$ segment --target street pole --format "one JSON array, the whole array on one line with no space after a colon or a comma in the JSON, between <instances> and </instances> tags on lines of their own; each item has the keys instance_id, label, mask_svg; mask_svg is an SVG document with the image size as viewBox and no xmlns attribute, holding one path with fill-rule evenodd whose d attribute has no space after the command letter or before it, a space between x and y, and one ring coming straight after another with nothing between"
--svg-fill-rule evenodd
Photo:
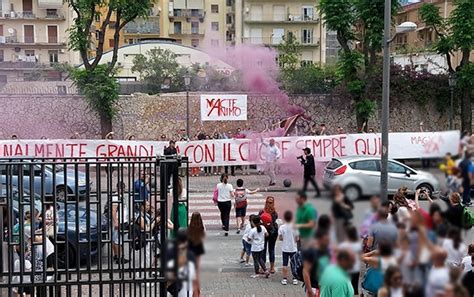
<instances>
[{"instance_id":1,"label":"street pole","mask_svg":"<svg viewBox=\"0 0 474 297\"><path fill-rule=\"evenodd\" d=\"M453 125L454 109L453 105L454 97L454 86L450 86L451 95L450 100L449 117L449 129L452 130L453 130Z\"/></svg>"},{"instance_id":2,"label":"street pole","mask_svg":"<svg viewBox=\"0 0 474 297\"><path fill-rule=\"evenodd\" d=\"M388 174L389 132L388 134L389 126L389 109L390 75L390 40L391 18L391 0L385 0L384 19L383 56L383 87L382 110L382 121L381 125L382 129L382 141L381 164L381 179L380 183L381 189L381 197L382 201L388 200Z\"/></svg>"},{"instance_id":3,"label":"street pole","mask_svg":"<svg viewBox=\"0 0 474 297\"><path fill-rule=\"evenodd\" d=\"M189 89L190 88L186 87L186 127L187 139L189 142L190 138L190 122L189 124L190 119L189 112L190 114L189 97Z\"/></svg>"}]
</instances>

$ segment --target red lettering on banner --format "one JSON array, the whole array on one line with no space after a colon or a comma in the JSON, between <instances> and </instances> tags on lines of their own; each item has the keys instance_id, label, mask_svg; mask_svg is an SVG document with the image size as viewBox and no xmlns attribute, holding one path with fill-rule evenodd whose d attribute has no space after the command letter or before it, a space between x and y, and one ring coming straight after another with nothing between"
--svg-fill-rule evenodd
<instances>
[{"instance_id":1,"label":"red lettering on banner","mask_svg":"<svg viewBox=\"0 0 474 297\"><path fill-rule=\"evenodd\" d=\"M80 144L79 145L79 157L82 157L87 155L87 150L86 152L87 144L82 143Z\"/></svg>"},{"instance_id":2,"label":"red lettering on banner","mask_svg":"<svg viewBox=\"0 0 474 297\"><path fill-rule=\"evenodd\" d=\"M207 116L210 116L214 111L218 111L216 115L219 117L226 116L240 116L242 111L240 107L236 104L237 100L238 99L223 99L217 98L219 99L206 99L207 103L208 112Z\"/></svg>"},{"instance_id":3,"label":"red lettering on banner","mask_svg":"<svg viewBox=\"0 0 474 297\"><path fill-rule=\"evenodd\" d=\"M194 149L193 151L193 155L194 157L195 163L202 163L204 156L204 152L202 146L198 144ZM197 158L200 157L199 159Z\"/></svg>"},{"instance_id":4,"label":"red lettering on banner","mask_svg":"<svg viewBox=\"0 0 474 297\"><path fill-rule=\"evenodd\" d=\"M290 141L282 141L281 144L281 150L282 158L285 158L286 153L285 155L285 153L288 149L287 143L288 144L292 142Z\"/></svg>"},{"instance_id":5,"label":"red lettering on banner","mask_svg":"<svg viewBox=\"0 0 474 297\"><path fill-rule=\"evenodd\" d=\"M12 145L4 145L3 148L3 156L11 156L12 154Z\"/></svg>"},{"instance_id":6,"label":"red lettering on banner","mask_svg":"<svg viewBox=\"0 0 474 297\"><path fill-rule=\"evenodd\" d=\"M37 157L44 157L44 145L42 144L35 144L34 156L35 155Z\"/></svg>"},{"instance_id":7,"label":"red lettering on banner","mask_svg":"<svg viewBox=\"0 0 474 297\"><path fill-rule=\"evenodd\" d=\"M346 136L341 136L340 139L340 155L341 157L346 156L346 150L345 152L346 147L344 143L347 138Z\"/></svg>"},{"instance_id":8,"label":"red lettering on banner","mask_svg":"<svg viewBox=\"0 0 474 297\"><path fill-rule=\"evenodd\" d=\"M19 144L17 144L15 148L15 151L14 156L24 156L23 151L23 149L21 145Z\"/></svg>"},{"instance_id":9,"label":"red lettering on banner","mask_svg":"<svg viewBox=\"0 0 474 297\"><path fill-rule=\"evenodd\" d=\"M135 146L131 147L133 146L127 146L127 155L130 156L136 156L137 147Z\"/></svg>"},{"instance_id":10,"label":"red lettering on banner","mask_svg":"<svg viewBox=\"0 0 474 297\"><path fill-rule=\"evenodd\" d=\"M206 162L215 162L215 146L212 142L210 149L208 144L204 144L205 152L205 158Z\"/></svg>"},{"instance_id":11,"label":"red lettering on banner","mask_svg":"<svg viewBox=\"0 0 474 297\"><path fill-rule=\"evenodd\" d=\"M355 150L357 155L366 155L377 156L381 154L381 139L378 137L371 139L366 139L360 138L356 140L354 144L355 146Z\"/></svg>"},{"instance_id":12,"label":"red lettering on banner","mask_svg":"<svg viewBox=\"0 0 474 297\"><path fill-rule=\"evenodd\" d=\"M248 161L250 152L249 151L249 144L248 142L244 142L239 145L238 150L240 158L240 160L244 161ZM243 150L246 151L246 158L244 154L243 154ZM244 147L245 145L245 149Z\"/></svg>"},{"instance_id":13,"label":"red lettering on banner","mask_svg":"<svg viewBox=\"0 0 474 297\"><path fill-rule=\"evenodd\" d=\"M194 145L188 145L185 147L184 154L184 155L188 157L190 162L194 162L194 158L193 156L191 157L189 156L188 151L189 149L193 149L194 147Z\"/></svg>"},{"instance_id":14,"label":"red lettering on banner","mask_svg":"<svg viewBox=\"0 0 474 297\"><path fill-rule=\"evenodd\" d=\"M105 145L101 144L97 146L96 149L96 156L107 156L105 155L107 154L103 153L100 152L103 147L105 147Z\"/></svg>"}]
</instances>

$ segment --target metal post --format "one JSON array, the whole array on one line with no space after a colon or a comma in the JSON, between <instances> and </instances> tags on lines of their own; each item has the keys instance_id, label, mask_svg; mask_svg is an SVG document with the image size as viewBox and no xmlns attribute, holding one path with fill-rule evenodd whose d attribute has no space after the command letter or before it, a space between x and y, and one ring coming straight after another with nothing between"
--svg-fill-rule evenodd
<instances>
[{"instance_id":1,"label":"metal post","mask_svg":"<svg viewBox=\"0 0 474 297\"><path fill-rule=\"evenodd\" d=\"M190 122L189 124L190 119L189 115L190 111L189 100L189 90L187 87L186 92L186 126L187 140L190 140Z\"/></svg>"},{"instance_id":2,"label":"metal post","mask_svg":"<svg viewBox=\"0 0 474 297\"><path fill-rule=\"evenodd\" d=\"M390 37L391 13L391 0L385 0L384 20L383 55L383 87L382 110L382 141L381 164L381 180L380 184L381 188L381 200L388 200L388 170L389 136L388 129L389 131L389 96L390 88L389 90L390 82Z\"/></svg>"},{"instance_id":3,"label":"metal post","mask_svg":"<svg viewBox=\"0 0 474 297\"><path fill-rule=\"evenodd\" d=\"M454 98L454 86L450 86L451 95L450 100L449 117L449 129L452 130L453 130L453 126L454 108L453 104Z\"/></svg>"}]
</instances>

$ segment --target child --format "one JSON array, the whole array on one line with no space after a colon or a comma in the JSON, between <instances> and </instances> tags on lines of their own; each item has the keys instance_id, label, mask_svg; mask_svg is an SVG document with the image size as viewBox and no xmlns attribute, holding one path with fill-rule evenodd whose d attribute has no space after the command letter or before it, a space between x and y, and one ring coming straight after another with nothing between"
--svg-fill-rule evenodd
<instances>
[{"instance_id":1,"label":"child","mask_svg":"<svg viewBox=\"0 0 474 297\"><path fill-rule=\"evenodd\" d=\"M285 223L279 227L278 232L278 236L280 241L282 241L282 257L283 261L282 274L283 278L281 282L282 285L288 285L287 277L288 279L288 262L293 256L297 251L297 233L292 223L293 215L291 211L286 211L284 214L284 219ZM297 286L298 280L293 278L292 284Z\"/></svg>"},{"instance_id":2,"label":"child","mask_svg":"<svg viewBox=\"0 0 474 297\"><path fill-rule=\"evenodd\" d=\"M244 183L242 179L238 179L237 182L237 187L234 192L235 202L236 221L237 227L237 234L240 234L240 232L244 225L246 213L247 205L247 195L250 194L254 194L259 191L258 187L256 190L252 191L243 187ZM239 217L241 222L239 224Z\"/></svg>"},{"instance_id":3,"label":"child","mask_svg":"<svg viewBox=\"0 0 474 297\"><path fill-rule=\"evenodd\" d=\"M255 274L250 277L254 278L258 277L260 267L265 272L265 277L268 278L271 273L266 269L265 262L263 259L265 237L268 236L268 233L264 226L261 225L261 220L259 215L255 215L252 220L254 226L251 230L248 237L251 244L251 251L254 262L254 266Z\"/></svg>"},{"instance_id":4,"label":"child","mask_svg":"<svg viewBox=\"0 0 474 297\"><path fill-rule=\"evenodd\" d=\"M251 244L248 237L252 228L255 227L252 222L254 215L250 215L249 220L249 221L246 225L242 239L243 248L240 257L240 263L245 263L245 266L250 266L249 261L251 253ZM246 253L246 257L244 261L244 256Z\"/></svg>"}]
</instances>

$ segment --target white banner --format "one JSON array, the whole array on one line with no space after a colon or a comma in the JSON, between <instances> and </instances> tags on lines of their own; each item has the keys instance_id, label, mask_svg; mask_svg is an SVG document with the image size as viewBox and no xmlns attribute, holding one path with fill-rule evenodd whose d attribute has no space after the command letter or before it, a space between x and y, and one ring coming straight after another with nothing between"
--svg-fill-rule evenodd
<instances>
[{"instance_id":1,"label":"white banner","mask_svg":"<svg viewBox=\"0 0 474 297\"><path fill-rule=\"evenodd\" d=\"M75 158L88 157L126 157L162 155L167 142L144 141L104 140L2 140L0 144L0 158L17 157L37 157L56 158L71 157ZM302 155L302 149L306 147L310 148L317 161L328 161L335 157L352 156L379 156L381 151L381 139L379 134L350 134L346 135L289 137L275 138L276 144L281 150L281 163L294 163L296 156ZM206 166L239 165L263 163L265 159L266 148L259 139L222 139L218 140L210 140L183 142L177 142L177 149L180 154L188 157L192 166ZM442 157L447 153L457 154L460 135L459 131L447 131L443 132L421 133L391 133L389 139L389 157L395 159L429 158Z\"/></svg>"},{"instance_id":2,"label":"white banner","mask_svg":"<svg viewBox=\"0 0 474 297\"><path fill-rule=\"evenodd\" d=\"M207 95L203 94L200 99L201 117L201 121L242 121L247 120L247 95L223 94L211 94Z\"/></svg>"}]
</instances>

